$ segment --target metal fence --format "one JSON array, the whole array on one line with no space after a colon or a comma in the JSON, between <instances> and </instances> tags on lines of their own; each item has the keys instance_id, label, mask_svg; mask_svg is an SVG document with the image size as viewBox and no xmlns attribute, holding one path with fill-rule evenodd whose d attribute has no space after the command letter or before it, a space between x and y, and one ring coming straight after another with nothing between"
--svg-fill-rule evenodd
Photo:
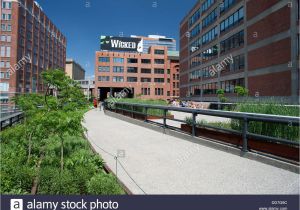
<instances>
[{"instance_id":1,"label":"metal fence","mask_svg":"<svg viewBox=\"0 0 300 210\"><path fill-rule=\"evenodd\" d=\"M205 127L228 132L241 135L243 140L242 149L243 153L248 151L248 138L250 137L269 142L279 143L287 145L299 147L299 141L295 141L273 137L269 136L250 133L248 129L249 122L253 121L260 122L267 122L272 123L285 124L289 126L295 126L299 127L300 117L273 115L251 113L237 112L214 110L195 109L187 108L166 106L154 105L137 104L125 103L118 103L110 104L106 102L104 104L104 108L110 110L114 111L118 110L124 112L131 113L131 115L136 114L144 116L145 122L149 122L147 119L149 115L148 110L153 109L161 110L163 114L160 116L155 116L163 119L163 123L159 123L165 128L172 128L172 126L167 125L167 120L178 121L176 122L186 123L185 120L169 118L167 115L168 111L175 111L179 112L190 113L192 117L191 123L192 129L191 135L196 137L196 125L197 127L196 119L197 115L204 115L227 118L240 120L243 126L241 131L231 129L227 129L208 125L202 125ZM143 112L135 111L138 107L143 109Z\"/></svg>"},{"instance_id":2,"label":"metal fence","mask_svg":"<svg viewBox=\"0 0 300 210\"><path fill-rule=\"evenodd\" d=\"M21 112L17 112L19 113L14 113L10 115L3 117L1 117L0 126L1 131L8 127L10 127L18 123L24 118L24 114Z\"/></svg>"}]
</instances>

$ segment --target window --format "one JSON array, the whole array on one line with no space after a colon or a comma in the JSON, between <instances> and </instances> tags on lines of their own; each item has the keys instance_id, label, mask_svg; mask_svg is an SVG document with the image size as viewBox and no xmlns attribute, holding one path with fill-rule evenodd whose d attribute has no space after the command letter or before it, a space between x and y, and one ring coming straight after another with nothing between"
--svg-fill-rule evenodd
<instances>
[{"instance_id":1,"label":"window","mask_svg":"<svg viewBox=\"0 0 300 210\"><path fill-rule=\"evenodd\" d=\"M202 3L201 8L202 13L208 9L209 9L209 7L216 1L214 0L206 0Z\"/></svg>"},{"instance_id":2,"label":"window","mask_svg":"<svg viewBox=\"0 0 300 210\"><path fill-rule=\"evenodd\" d=\"M154 52L154 54L157 54L162 55L166 53L164 52L166 51L162 50L155 49Z\"/></svg>"},{"instance_id":3,"label":"window","mask_svg":"<svg viewBox=\"0 0 300 210\"><path fill-rule=\"evenodd\" d=\"M7 43L8 42L11 42L11 36L9 34L6 38Z\"/></svg>"},{"instance_id":4,"label":"window","mask_svg":"<svg viewBox=\"0 0 300 210\"><path fill-rule=\"evenodd\" d=\"M0 72L0 77L1 79L5 78L5 72Z\"/></svg>"},{"instance_id":5,"label":"window","mask_svg":"<svg viewBox=\"0 0 300 210\"><path fill-rule=\"evenodd\" d=\"M5 63L6 62L2 61L0 63L0 68L4 68L5 67Z\"/></svg>"},{"instance_id":6,"label":"window","mask_svg":"<svg viewBox=\"0 0 300 210\"><path fill-rule=\"evenodd\" d=\"M9 68L10 66L10 61L6 61L6 66L4 67Z\"/></svg>"},{"instance_id":7,"label":"window","mask_svg":"<svg viewBox=\"0 0 300 210\"><path fill-rule=\"evenodd\" d=\"M6 25L5 24L1 24L1 31L6 31Z\"/></svg>"},{"instance_id":8,"label":"window","mask_svg":"<svg viewBox=\"0 0 300 210\"><path fill-rule=\"evenodd\" d=\"M127 77L127 82L137 82L137 77Z\"/></svg>"},{"instance_id":9,"label":"window","mask_svg":"<svg viewBox=\"0 0 300 210\"><path fill-rule=\"evenodd\" d=\"M233 5L236 3L236 0L223 0L223 1L220 5L220 13L224 13L226 11Z\"/></svg>"},{"instance_id":10,"label":"window","mask_svg":"<svg viewBox=\"0 0 300 210\"><path fill-rule=\"evenodd\" d=\"M110 67L108 66L99 66L98 69L99 72L110 72Z\"/></svg>"},{"instance_id":11,"label":"window","mask_svg":"<svg viewBox=\"0 0 300 210\"><path fill-rule=\"evenodd\" d=\"M199 34L201 30L201 26L200 23L198 24L191 30L190 35L190 39L191 39Z\"/></svg>"},{"instance_id":12,"label":"window","mask_svg":"<svg viewBox=\"0 0 300 210\"><path fill-rule=\"evenodd\" d=\"M127 63L138 63L138 59L130 58L128 58L127 61Z\"/></svg>"},{"instance_id":13,"label":"window","mask_svg":"<svg viewBox=\"0 0 300 210\"><path fill-rule=\"evenodd\" d=\"M99 62L110 62L110 58L108 57L99 57Z\"/></svg>"},{"instance_id":14,"label":"window","mask_svg":"<svg viewBox=\"0 0 300 210\"><path fill-rule=\"evenodd\" d=\"M151 69L143 68L141 69L141 73L146 74L151 74Z\"/></svg>"},{"instance_id":15,"label":"window","mask_svg":"<svg viewBox=\"0 0 300 210\"><path fill-rule=\"evenodd\" d=\"M5 35L1 35L1 37L0 41L5 42L6 40L6 36Z\"/></svg>"},{"instance_id":16,"label":"window","mask_svg":"<svg viewBox=\"0 0 300 210\"><path fill-rule=\"evenodd\" d=\"M164 74L164 69L156 69L155 67L154 72L156 74Z\"/></svg>"},{"instance_id":17,"label":"window","mask_svg":"<svg viewBox=\"0 0 300 210\"><path fill-rule=\"evenodd\" d=\"M143 64L151 64L151 59L142 59L141 62Z\"/></svg>"},{"instance_id":18,"label":"window","mask_svg":"<svg viewBox=\"0 0 300 210\"><path fill-rule=\"evenodd\" d=\"M155 95L164 95L164 91L163 88L155 88Z\"/></svg>"},{"instance_id":19,"label":"window","mask_svg":"<svg viewBox=\"0 0 300 210\"><path fill-rule=\"evenodd\" d=\"M127 73L138 73L138 68L136 67L127 67Z\"/></svg>"},{"instance_id":20,"label":"window","mask_svg":"<svg viewBox=\"0 0 300 210\"><path fill-rule=\"evenodd\" d=\"M232 49L237 48L243 45L244 43L244 31L239 31L241 32L237 33L225 40L221 41L220 45L220 49L221 53L224 53Z\"/></svg>"},{"instance_id":21,"label":"window","mask_svg":"<svg viewBox=\"0 0 300 210\"><path fill-rule=\"evenodd\" d=\"M151 82L151 78L141 78L141 82L146 83L150 83Z\"/></svg>"},{"instance_id":22,"label":"window","mask_svg":"<svg viewBox=\"0 0 300 210\"><path fill-rule=\"evenodd\" d=\"M201 8L200 8L190 17L189 22L189 26L192 26L198 19L199 21L199 19L201 16Z\"/></svg>"},{"instance_id":23,"label":"window","mask_svg":"<svg viewBox=\"0 0 300 210\"><path fill-rule=\"evenodd\" d=\"M150 88L141 88L141 91L142 95L150 95Z\"/></svg>"},{"instance_id":24,"label":"window","mask_svg":"<svg viewBox=\"0 0 300 210\"><path fill-rule=\"evenodd\" d=\"M207 61L212 59L216 56L218 55L218 47L219 46L215 45L210 48L202 52L202 59L203 61Z\"/></svg>"},{"instance_id":25,"label":"window","mask_svg":"<svg viewBox=\"0 0 300 210\"><path fill-rule=\"evenodd\" d=\"M164 78L154 78L154 82L157 83L164 83Z\"/></svg>"},{"instance_id":26,"label":"window","mask_svg":"<svg viewBox=\"0 0 300 210\"><path fill-rule=\"evenodd\" d=\"M5 46L1 46L0 50L1 48L0 52L0 56L2 57L5 57Z\"/></svg>"},{"instance_id":27,"label":"window","mask_svg":"<svg viewBox=\"0 0 300 210\"><path fill-rule=\"evenodd\" d=\"M0 91L8 91L9 89L9 83L7 83L1 82L0 85Z\"/></svg>"},{"instance_id":28,"label":"window","mask_svg":"<svg viewBox=\"0 0 300 210\"><path fill-rule=\"evenodd\" d=\"M202 22L202 28L206 27L213 23L217 18L218 12L217 13L217 8L215 9L208 15L206 15L208 16L204 18Z\"/></svg>"},{"instance_id":29,"label":"window","mask_svg":"<svg viewBox=\"0 0 300 210\"><path fill-rule=\"evenodd\" d=\"M124 82L124 77L122 76L114 76L113 78L113 82Z\"/></svg>"},{"instance_id":30,"label":"window","mask_svg":"<svg viewBox=\"0 0 300 210\"><path fill-rule=\"evenodd\" d=\"M243 7L241 7L241 8L237 10L237 11L227 18L221 22L220 27L220 31L223 32L229 29L237 24L241 21L242 21L244 17L243 12Z\"/></svg>"},{"instance_id":31,"label":"window","mask_svg":"<svg viewBox=\"0 0 300 210\"><path fill-rule=\"evenodd\" d=\"M192 57L190 63L191 63L190 66L193 67L200 65L201 65L202 61L201 53L198 54Z\"/></svg>"},{"instance_id":32,"label":"window","mask_svg":"<svg viewBox=\"0 0 300 210\"><path fill-rule=\"evenodd\" d=\"M107 82L111 79L110 78L109 76L98 76L98 81Z\"/></svg>"},{"instance_id":33,"label":"window","mask_svg":"<svg viewBox=\"0 0 300 210\"><path fill-rule=\"evenodd\" d=\"M124 63L124 58L113 58L113 62L116 63Z\"/></svg>"},{"instance_id":34,"label":"window","mask_svg":"<svg viewBox=\"0 0 300 210\"><path fill-rule=\"evenodd\" d=\"M216 37L217 39L218 33L218 26L215 27L202 36L202 44L205 44L215 39Z\"/></svg>"},{"instance_id":35,"label":"window","mask_svg":"<svg viewBox=\"0 0 300 210\"><path fill-rule=\"evenodd\" d=\"M192 52L192 53L196 51L200 48L202 39L200 36L199 38L198 38L194 41L193 42L190 46L190 52Z\"/></svg>"},{"instance_id":36,"label":"window","mask_svg":"<svg viewBox=\"0 0 300 210\"><path fill-rule=\"evenodd\" d=\"M164 64L164 59L155 59L154 62L156 64Z\"/></svg>"},{"instance_id":37,"label":"window","mask_svg":"<svg viewBox=\"0 0 300 210\"><path fill-rule=\"evenodd\" d=\"M11 31L11 24L7 24L7 29L6 27L7 31Z\"/></svg>"},{"instance_id":38,"label":"window","mask_svg":"<svg viewBox=\"0 0 300 210\"><path fill-rule=\"evenodd\" d=\"M116 73L123 73L124 71L124 67L122 66L113 66L113 72Z\"/></svg>"}]
</instances>

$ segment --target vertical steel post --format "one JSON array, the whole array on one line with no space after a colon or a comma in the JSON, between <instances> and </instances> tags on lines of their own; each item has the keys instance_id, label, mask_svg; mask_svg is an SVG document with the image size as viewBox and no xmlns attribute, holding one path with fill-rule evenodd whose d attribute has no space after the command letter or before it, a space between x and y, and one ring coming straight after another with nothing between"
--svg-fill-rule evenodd
<instances>
[{"instance_id":1,"label":"vertical steel post","mask_svg":"<svg viewBox=\"0 0 300 210\"><path fill-rule=\"evenodd\" d=\"M165 129L167 127L166 120L167 115L167 111L168 110L164 109L163 121L164 127Z\"/></svg>"},{"instance_id":2,"label":"vertical steel post","mask_svg":"<svg viewBox=\"0 0 300 210\"><path fill-rule=\"evenodd\" d=\"M197 114L195 113L193 113L192 116L192 136L196 136L196 118Z\"/></svg>"},{"instance_id":3,"label":"vertical steel post","mask_svg":"<svg viewBox=\"0 0 300 210\"><path fill-rule=\"evenodd\" d=\"M148 120L147 117L148 119L148 109L149 108L145 107L145 122L149 121Z\"/></svg>"},{"instance_id":4,"label":"vertical steel post","mask_svg":"<svg viewBox=\"0 0 300 210\"><path fill-rule=\"evenodd\" d=\"M247 137L248 129L248 120L245 116L243 122L243 142L242 151L244 152L248 152L248 141Z\"/></svg>"}]
</instances>

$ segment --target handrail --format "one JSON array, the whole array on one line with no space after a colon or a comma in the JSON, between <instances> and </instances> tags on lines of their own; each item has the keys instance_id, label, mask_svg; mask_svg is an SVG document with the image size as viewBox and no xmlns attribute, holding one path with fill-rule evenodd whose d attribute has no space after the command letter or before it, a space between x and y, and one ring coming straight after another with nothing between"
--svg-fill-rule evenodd
<instances>
[{"instance_id":1,"label":"handrail","mask_svg":"<svg viewBox=\"0 0 300 210\"><path fill-rule=\"evenodd\" d=\"M8 127L10 127L16 123L17 123L21 120L23 119L24 115L24 113L22 112L17 112L19 113L15 113L11 115L4 117L0 119L0 129L1 131ZM4 123L7 122L6 124Z\"/></svg>"},{"instance_id":2,"label":"handrail","mask_svg":"<svg viewBox=\"0 0 300 210\"><path fill-rule=\"evenodd\" d=\"M118 102L114 104L125 105L126 105L138 107L150 108L157 109L174 111L178 111L188 113L193 113L197 114L214 116L227 118L238 119L242 119L246 118L252 121L277 122L275 123L286 123L295 125L299 125L300 121L300 117L273 115L256 113L238 112L227 111L215 110L208 110L196 109L181 107L164 106L158 105L152 105L142 104L130 103Z\"/></svg>"},{"instance_id":3,"label":"handrail","mask_svg":"<svg viewBox=\"0 0 300 210\"><path fill-rule=\"evenodd\" d=\"M249 122L251 121L266 122L286 124L289 126L299 126L300 121L300 117L289 116L273 115L256 113L238 112L227 111L217 110L210 110L196 109L181 107L177 107L158 105L141 104L121 102L113 102L112 105L116 105L115 108L124 111L124 106L129 106L131 109L125 110L133 115L135 111L133 107L141 107L145 109L145 113L138 113L146 117L147 122L148 110L151 109L158 109L163 111L163 115L161 116L163 120L163 124L162 124L164 128L168 127L166 123L167 117L166 113L169 111L175 111L187 113L192 113L192 119L191 123L192 129L192 136L196 136L196 125L197 127L196 119L197 114L207 115L226 118L237 119L242 121L242 129L240 133L242 136L243 141L242 146L242 152L248 152L248 138L254 136L262 140L269 142L274 142L291 146L299 147L299 142L294 141L290 140L255 134L248 131ZM105 109L109 108L108 105L109 102L105 101L104 105ZM118 108L117 105L122 105L122 108ZM214 129L223 130L216 127ZM236 131L232 130L232 134Z\"/></svg>"}]
</instances>

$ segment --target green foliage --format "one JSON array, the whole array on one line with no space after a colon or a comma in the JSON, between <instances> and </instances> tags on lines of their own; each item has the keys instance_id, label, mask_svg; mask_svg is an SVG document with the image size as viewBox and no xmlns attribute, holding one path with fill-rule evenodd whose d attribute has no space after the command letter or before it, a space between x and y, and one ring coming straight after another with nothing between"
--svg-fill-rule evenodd
<instances>
[{"instance_id":1,"label":"green foliage","mask_svg":"<svg viewBox=\"0 0 300 210\"><path fill-rule=\"evenodd\" d=\"M1 137L1 159L0 190L1 194L29 194L34 183L38 181L38 194L88 194L87 181L97 174L103 174L103 161L99 156L92 153L86 140L81 137L85 130L82 125L83 116L87 108L87 103L83 94L76 82L65 76L64 72L60 70L50 70L42 73L42 77L46 90L44 94L28 94L19 96L14 99L16 104L21 108L25 115L25 119L23 124L12 127L0 133Z\"/></svg>"},{"instance_id":2,"label":"green foliage","mask_svg":"<svg viewBox=\"0 0 300 210\"><path fill-rule=\"evenodd\" d=\"M280 104L273 102L254 102L250 101L246 103L242 103L238 104L234 111L242 112L255 113L268 114L272 115L295 116L299 117L300 107L296 106L292 107L293 106L285 106L284 104ZM296 126L292 126L288 124L269 123L265 122L255 122L251 121L248 126L249 132L264 135L281 138L291 140L299 141L299 128ZM242 130L242 122L238 120L232 120L231 125L232 129L238 130Z\"/></svg>"},{"instance_id":3,"label":"green foliage","mask_svg":"<svg viewBox=\"0 0 300 210\"><path fill-rule=\"evenodd\" d=\"M224 89L218 89L217 92L216 92L220 102L224 103L228 101L226 97L225 98L225 93Z\"/></svg>"},{"instance_id":4,"label":"green foliage","mask_svg":"<svg viewBox=\"0 0 300 210\"><path fill-rule=\"evenodd\" d=\"M87 184L88 192L88 194L95 195L107 195L120 194L124 194L124 192L120 186L118 184L116 178L110 175L104 174L98 174L94 176L93 176Z\"/></svg>"},{"instance_id":5,"label":"green foliage","mask_svg":"<svg viewBox=\"0 0 300 210\"><path fill-rule=\"evenodd\" d=\"M234 89L237 94L237 96L241 97L246 96L248 96L249 90L244 87L240 86L236 86L235 89Z\"/></svg>"}]
</instances>

